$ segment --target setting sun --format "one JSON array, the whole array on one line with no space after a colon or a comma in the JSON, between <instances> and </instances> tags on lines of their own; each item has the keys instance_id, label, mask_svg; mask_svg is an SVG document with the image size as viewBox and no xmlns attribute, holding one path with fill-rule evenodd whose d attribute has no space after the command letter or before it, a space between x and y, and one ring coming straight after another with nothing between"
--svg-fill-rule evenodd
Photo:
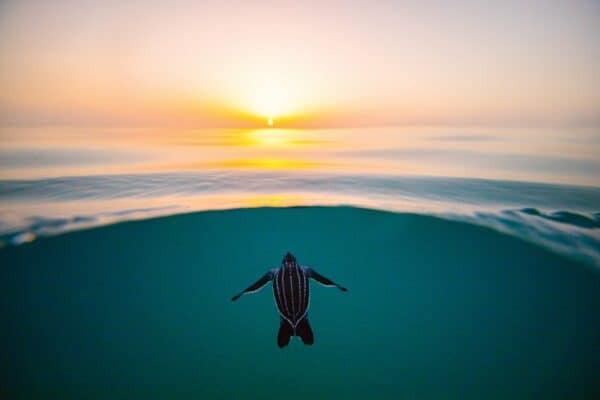
<instances>
[{"instance_id":1,"label":"setting sun","mask_svg":"<svg viewBox=\"0 0 600 400\"><path fill-rule=\"evenodd\" d=\"M267 121L267 126L272 127L277 119L286 119L304 113L310 101L306 98L308 95L302 92L308 89L302 87L303 78L299 78L296 82L285 76L284 68L278 69L273 66L267 72L263 73L269 77L267 78L259 74L247 72L244 81L240 79L231 96L231 103L237 103L239 108L245 110L250 114Z\"/></svg>"}]
</instances>

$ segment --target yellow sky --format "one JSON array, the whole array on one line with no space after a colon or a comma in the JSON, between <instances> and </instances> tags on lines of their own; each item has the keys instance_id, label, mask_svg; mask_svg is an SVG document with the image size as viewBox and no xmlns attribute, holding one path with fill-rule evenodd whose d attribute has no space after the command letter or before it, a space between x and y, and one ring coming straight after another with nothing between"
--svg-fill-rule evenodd
<instances>
[{"instance_id":1,"label":"yellow sky","mask_svg":"<svg viewBox=\"0 0 600 400\"><path fill-rule=\"evenodd\" d=\"M4 1L0 6L0 123L4 125L24 124L151 125L210 127L261 126L271 117L279 127L314 127L409 124L504 125L600 125L600 3L577 1L511 2L378 2L232 2L150 1L128 5L113 1L104 2L63 0L54 2L38 1Z\"/></svg>"}]
</instances>

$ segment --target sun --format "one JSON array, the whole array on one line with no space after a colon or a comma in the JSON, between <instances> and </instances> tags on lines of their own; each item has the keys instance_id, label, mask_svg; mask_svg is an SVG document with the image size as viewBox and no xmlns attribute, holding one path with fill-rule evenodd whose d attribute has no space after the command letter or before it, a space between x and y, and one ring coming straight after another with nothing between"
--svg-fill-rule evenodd
<instances>
[{"instance_id":1,"label":"sun","mask_svg":"<svg viewBox=\"0 0 600 400\"><path fill-rule=\"evenodd\" d=\"M246 88L238 90L239 103L243 109L250 114L262 118L266 122L268 126L273 126L276 118L295 114L298 107L294 92L284 81L273 76L274 77L259 79L252 79L253 83Z\"/></svg>"},{"instance_id":2,"label":"sun","mask_svg":"<svg viewBox=\"0 0 600 400\"><path fill-rule=\"evenodd\" d=\"M255 123L261 124L266 128L282 127L281 123L287 126L290 119L295 119L307 110L308 98L307 90L301 80L294 80L284 74L265 68L265 71L255 72L250 71L240 75L234 81L239 84L234 88L232 82L229 89L223 93L225 104L230 104L230 108L238 110L249 117Z\"/></svg>"}]
</instances>

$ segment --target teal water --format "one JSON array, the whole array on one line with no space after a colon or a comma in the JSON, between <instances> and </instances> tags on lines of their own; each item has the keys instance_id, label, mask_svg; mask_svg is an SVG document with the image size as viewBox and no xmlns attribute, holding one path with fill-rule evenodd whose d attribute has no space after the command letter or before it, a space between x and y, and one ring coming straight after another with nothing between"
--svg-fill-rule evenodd
<instances>
[{"instance_id":1,"label":"teal water","mask_svg":"<svg viewBox=\"0 0 600 400\"><path fill-rule=\"evenodd\" d=\"M201 212L117 224L48 237L0 250L0 351L1 385L4 398L261 398L494 399L592 399L600 397L600 276L593 266L485 226L422 215L384 212L347 207L294 207ZM232 303L229 298L278 263L286 250L294 252L298 260L349 288L347 293L313 284L309 316L315 333L315 345L309 348L296 339L282 351L276 345L278 319L270 287Z\"/></svg>"}]
</instances>

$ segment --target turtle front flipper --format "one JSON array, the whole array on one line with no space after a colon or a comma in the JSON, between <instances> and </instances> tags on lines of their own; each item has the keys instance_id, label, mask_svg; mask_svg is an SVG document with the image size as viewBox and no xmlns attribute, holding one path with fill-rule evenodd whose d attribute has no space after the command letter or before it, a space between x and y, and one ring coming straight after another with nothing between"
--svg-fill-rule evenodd
<instances>
[{"instance_id":1,"label":"turtle front flipper","mask_svg":"<svg viewBox=\"0 0 600 400\"><path fill-rule=\"evenodd\" d=\"M256 292L263 288L267 284L273 279L274 274L275 270L270 270L257 281L253 284L238 294L232 297L231 300L234 301L241 297L242 295Z\"/></svg>"},{"instance_id":2,"label":"turtle front flipper","mask_svg":"<svg viewBox=\"0 0 600 400\"><path fill-rule=\"evenodd\" d=\"M280 318L280 326L277 339L279 348L282 348L288 345L292 336L294 332L293 328L288 321L283 318Z\"/></svg>"},{"instance_id":3,"label":"turtle front flipper","mask_svg":"<svg viewBox=\"0 0 600 400\"><path fill-rule=\"evenodd\" d=\"M322 285L329 287L336 287L342 291L346 292L348 289L344 287L321 275L313 269L309 267L304 267L305 273L306 271L307 276L313 279Z\"/></svg>"}]
</instances>

